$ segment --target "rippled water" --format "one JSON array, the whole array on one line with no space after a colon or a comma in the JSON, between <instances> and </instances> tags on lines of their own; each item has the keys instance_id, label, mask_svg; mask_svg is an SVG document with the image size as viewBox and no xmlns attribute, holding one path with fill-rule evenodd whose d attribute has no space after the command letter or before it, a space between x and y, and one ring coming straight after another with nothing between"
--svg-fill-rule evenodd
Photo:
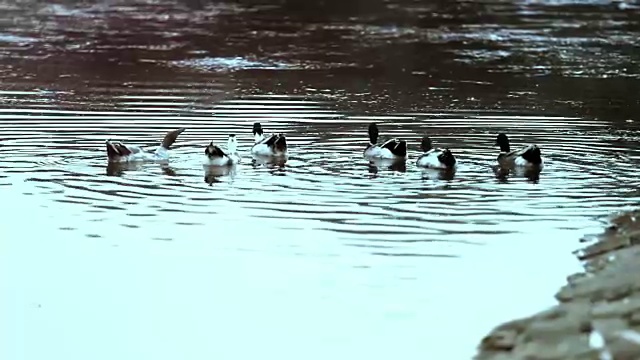
<instances>
[{"instance_id":1,"label":"rippled water","mask_svg":"<svg viewBox=\"0 0 640 360\"><path fill-rule=\"evenodd\" d=\"M241 5L199 2L116 2L19 5L0 3L0 20L8 25L0 33L0 188L5 204L0 292L12 295L0 301L9 345L0 351L2 359L69 358L253 358L276 354L281 358L423 357L470 358L481 336L499 321L526 314L553 302L550 295L577 266L571 254L582 234L597 231L606 215L638 205L640 147L634 113L637 109L637 30L629 24L638 13L635 3L502 1L446 3L390 2L340 8L330 1L320 10L293 3ZM109 138L154 147L169 129L187 127L174 146L169 164L107 165L103 142ZM493 145L498 132L508 132L513 146L536 142L541 148L547 165L540 174L498 173L493 168L498 149ZM398 136L410 141L410 156L404 168L374 167L362 158L368 123L378 122L382 136ZM287 134L291 157L282 167L254 163L249 153L254 122L259 120L268 131ZM210 140L223 143L229 133L237 134L243 162L229 173L210 173L202 165L203 149ZM438 146L450 146L460 163L454 175L416 169L419 137L428 133Z\"/></svg>"}]
</instances>

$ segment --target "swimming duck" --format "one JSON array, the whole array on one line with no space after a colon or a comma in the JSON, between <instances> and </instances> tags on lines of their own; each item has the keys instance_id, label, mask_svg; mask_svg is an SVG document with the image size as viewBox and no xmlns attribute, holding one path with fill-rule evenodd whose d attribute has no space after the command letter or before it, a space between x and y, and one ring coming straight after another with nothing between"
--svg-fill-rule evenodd
<instances>
[{"instance_id":1,"label":"swimming duck","mask_svg":"<svg viewBox=\"0 0 640 360\"><path fill-rule=\"evenodd\" d=\"M153 152L147 151L142 146L130 145L126 145L118 141L107 140L106 145L107 155L109 162L119 162L123 163L128 162L157 161L165 161L169 159L169 150L178 137L186 128L180 128L178 129L167 132L162 142Z\"/></svg>"},{"instance_id":2,"label":"swimming duck","mask_svg":"<svg viewBox=\"0 0 640 360\"><path fill-rule=\"evenodd\" d=\"M543 167L543 162L540 149L537 145L529 145L513 151L510 150L510 143L506 134L500 133L497 137L495 145L500 147L500 153L497 158L499 165L507 165L509 166L514 165L520 167Z\"/></svg>"},{"instance_id":3,"label":"swimming duck","mask_svg":"<svg viewBox=\"0 0 640 360\"><path fill-rule=\"evenodd\" d=\"M395 138L387 140L387 141L379 145L377 143L379 132L377 125L374 123L370 123L368 130L370 142L364 152L364 156L368 158L397 159L405 159L407 155L407 145L406 141Z\"/></svg>"},{"instance_id":4,"label":"swimming duck","mask_svg":"<svg viewBox=\"0 0 640 360\"><path fill-rule=\"evenodd\" d=\"M423 168L446 169L453 169L456 165L456 159L452 153L448 148L442 149L432 148L432 142L428 136L424 136L421 140L421 149L423 153L416 161L416 165Z\"/></svg>"},{"instance_id":5,"label":"swimming duck","mask_svg":"<svg viewBox=\"0 0 640 360\"><path fill-rule=\"evenodd\" d=\"M206 158L205 161L205 165L212 166L227 166L234 165L240 162L241 158L237 152L237 140L234 134L229 135L227 146L227 150L226 152L216 145L215 146L212 140L209 145L205 149Z\"/></svg>"},{"instance_id":6,"label":"swimming duck","mask_svg":"<svg viewBox=\"0 0 640 360\"><path fill-rule=\"evenodd\" d=\"M251 150L252 154L260 156L283 156L287 155L287 144L285 135L281 133L279 134L273 134L269 136L264 136L264 133L260 123L256 122L253 126L253 131L255 142Z\"/></svg>"}]
</instances>

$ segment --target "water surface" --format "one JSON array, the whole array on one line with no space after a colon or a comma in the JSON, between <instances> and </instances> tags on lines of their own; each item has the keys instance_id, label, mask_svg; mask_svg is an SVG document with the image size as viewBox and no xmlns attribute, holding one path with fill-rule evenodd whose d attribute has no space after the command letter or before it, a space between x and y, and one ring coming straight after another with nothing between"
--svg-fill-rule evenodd
<instances>
[{"instance_id":1,"label":"water surface","mask_svg":"<svg viewBox=\"0 0 640 360\"><path fill-rule=\"evenodd\" d=\"M571 253L581 235L599 230L606 215L638 205L637 77L637 3L543 1L421 2L330 2L314 7L297 3L153 2L66 2L0 5L0 100L0 189L6 204L2 224L2 290L3 335L7 344L0 352L2 359L203 358L233 359L275 356L282 358L470 358L478 341L495 323L530 313L553 303L551 295L578 266ZM108 138L154 147L166 131L186 126L166 164L108 166L103 143ZM493 167L498 149L493 145L498 132L508 132L514 146L537 143L547 163L541 174L497 173ZM368 123L378 122L383 137L398 136L410 142L410 158L402 168L374 167L362 158ZM254 164L249 153L255 120L269 131L285 133L290 145L290 159L282 166ZM415 167L420 136L429 134L437 146L450 147L460 162L455 175L421 171ZM243 163L227 173L211 173L201 166L207 142L224 143L229 133L238 135Z\"/></svg>"}]
</instances>

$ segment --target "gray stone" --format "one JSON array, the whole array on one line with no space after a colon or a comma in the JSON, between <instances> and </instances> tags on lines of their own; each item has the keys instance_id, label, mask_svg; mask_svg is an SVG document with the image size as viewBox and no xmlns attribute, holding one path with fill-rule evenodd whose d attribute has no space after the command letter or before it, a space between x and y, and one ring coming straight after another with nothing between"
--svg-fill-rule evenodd
<instances>
[{"instance_id":1,"label":"gray stone","mask_svg":"<svg viewBox=\"0 0 640 360\"><path fill-rule=\"evenodd\" d=\"M640 326L640 221L640 211L614 218L612 227L597 237L598 243L587 246L578 256L585 261L585 272L569 276L566 284L555 294L560 304L529 317L507 322L497 327L481 341L475 360L551 360L559 359L600 360L600 350L589 347L589 335L594 328L603 335L607 349L615 359L640 359L640 343L620 337L621 332L629 331L631 326Z\"/></svg>"}]
</instances>

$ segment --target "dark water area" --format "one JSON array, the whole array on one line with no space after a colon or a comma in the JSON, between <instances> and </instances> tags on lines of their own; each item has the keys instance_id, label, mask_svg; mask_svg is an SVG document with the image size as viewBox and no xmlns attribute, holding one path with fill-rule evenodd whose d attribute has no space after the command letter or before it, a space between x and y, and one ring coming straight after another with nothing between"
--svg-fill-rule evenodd
<instances>
[{"instance_id":1,"label":"dark water area","mask_svg":"<svg viewBox=\"0 0 640 360\"><path fill-rule=\"evenodd\" d=\"M0 300L1 332L9 345L0 347L0 359L194 358L241 359L275 356L281 358L471 358L481 337L499 322L543 308L567 275L580 269L572 254L581 235L599 230L609 214L637 207L640 198L638 114L640 109L640 4L636 1L114 1L0 1L0 193L6 204L0 227L5 251L0 252L0 292L11 295ZM187 127L174 146L169 163L108 166L103 142L112 138L153 148L168 130ZM498 132L509 133L514 146L534 143L540 145L546 165L540 174L496 173L493 168L498 151L494 144ZM383 137L398 136L409 141L409 158L403 167L373 166L362 158L368 123L378 122ZM251 162L252 123L287 135L291 156L284 166L267 166ZM416 169L419 139L426 132L438 146L450 147L460 162L457 172L446 175ZM209 141L224 142L230 133L238 135L242 163L226 173L202 169L203 150Z\"/></svg>"},{"instance_id":2,"label":"dark water area","mask_svg":"<svg viewBox=\"0 0 640 360\"><path fill-rule=\"evenodd\" d=\"M638 112L638 11L636 3L600 1L430 1L212 2L196 1L174 2L152 1L68 2L2 4L3 80L6 89L28 87L37 84L60 91L95 94L94 87L119 84L128 88L168 81L179 89L183 81L196 88L213 82L238 95L252 92L308 96L325 95L351 109L355 106L364 111L419 110L429 109L510 111L626 120ZM197 84L192 83L194 72L200 76Z\"/></svg>"}]
</instances>

